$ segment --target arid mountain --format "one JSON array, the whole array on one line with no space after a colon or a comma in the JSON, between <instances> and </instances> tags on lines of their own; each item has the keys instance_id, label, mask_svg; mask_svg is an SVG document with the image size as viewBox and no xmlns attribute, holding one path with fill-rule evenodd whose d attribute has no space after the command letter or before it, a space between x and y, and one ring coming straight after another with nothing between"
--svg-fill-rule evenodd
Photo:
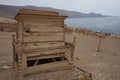
<instances>
[{"instance_id":1,"label":"arid mountain","mask_svg":"<svg viewBox=\"0 0 120 80\"><path fill-rule=\"evenodd\" d=\"M44 10L54 11L58 12L62 15L66 15L70 18L78 18L85 17L83 18L88 17L107 17L101 14L91 13L87 14L79 12L73 11L64 10L58 9L47 7L43 7L29 6L18 6L4 5L0 5L0 16L11 18L13 18L19 10L19 9L24 8L31 9Z\"/></svg>"}]
</instances>

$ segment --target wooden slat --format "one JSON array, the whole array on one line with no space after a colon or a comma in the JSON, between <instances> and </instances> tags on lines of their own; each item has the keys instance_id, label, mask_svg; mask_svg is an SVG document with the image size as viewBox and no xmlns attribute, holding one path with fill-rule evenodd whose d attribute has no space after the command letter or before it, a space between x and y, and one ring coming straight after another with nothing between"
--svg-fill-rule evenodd
<instances>
[{"instance_id":1,"label":"wooden slat","mask_svg":"<svg viewBox=\"0 0 120 80\"><path fill-rule=\"evenodd\" d=\"M55 26L58 27L56 26L60 27L64 27L64 22L62 21L54 21L53 24L53 26Z\"/></svg>"},{"instance_id":2,"label":"wooden slat","mask_svg":"<svg viewBox=\"0 0 120 80\"><path fill-rule=\"evenodd\" d=\"M40 56L52 54L57 53L63 53L67 50L63 48L64 49L60 49L48 50L42 50L44 51L41 50L37 51L39 50L34 50L30 51L29 49L29 51L25 51L25 55L28 57L33 56Z\"/></svg>"},{"instance_id":3,"label":"wooden slat","mask_svg":"<svg viewBox=\"0 0 120 80\"><path fill-rule=\"evenodd\" d=\"M69 63L73 64L72 61L73 63L72 57L73 57L72 53L72 49L69 47L70 48L66 48L65 56L67 59Z\"/></svg>"},{"instance_id":4,"label":"wooden slat","mask_svg":"<svg viewBox=\"0 0 120 80\"><path fill-rule=\"evenodd\" d=\"M56 26L55 25L56 24L64 26L63 25L63 21L55 21L57 20L54 21L46 19L47 20L43 19L41 20L37 20L33 21L35 20L32 21L32 20L28 22L29 21L25 21L24 24L31 24L32 22L32 24L36 23L34 24L39 23L40 25L44 24L49 25L54 25L53 27L58 27Z\"/></svg>"},{"instance_id":5,"label":"wooden slat","mask_svg":"<svg viewBox=\"0 0 120 80\"><path fill-rule=\"evenodd\" d=\"M33 60L44 59L51 58L64 57L65 54L64 53L61 53L57 54L50 54L42 56L33 56L35 57L31 56L33 57L28 57L27 61L28 60Z\"/></svg>"},{"instance_id":6,"label":"wooden slat","mask_svg":"<svg viewBox=\"0 0 120 80\"><path fill-rule=\"evenodd\" d=\"M26 28L27 31L27 27L30 31L31 32L63 32L64 31L62 27L54 27L54 28L51 26L41 25L37 26L33 26L29 25L31 26L27 25Z\"/></svg>"},{"instance_id":7,"label":"wooden slat","mask_svg":"<svg viewBox=\"0 0 120 80\"><path fill-rule=\"evenodd\" d=\"M47 27L52 27L52 24L50 23L47 24L43 23L44 24L40 23L42 24L38 23L34 23L30 22L32 23L28 22L30 23L24 23L24 28L29 26L29 27L33 28L37 28L42 27L42 28Z\"/></svg>"},{"instance_id":8,"label":"wooden slat","mask_svg":"<svg viewBox=\"0 0 120 80\"><path fill-rule=\"evenodd\" d=\"M53 37L51 36L63 35L63 33L61 32L24 32L24 37L34 36L41 37L46 36L50 36Z\"/></svg>"},{"instance_id":9,"label":"wooden slat","mask_svg":"<svg viewBox=\"0 0 120 80\"><path fill-rule=\"evenodd\" d=\"M46 23L42 21L40 22L42 23L36 22L25 22L24 25L24 29L29 27L30 29L30 31L34 31L45 32L43 31L47 32L46 31L50 32L51 31L55 32L56 30L56 32L61 31L63 31L63 26L62 22L57 22L59 21L55 22L50 21L52 22L46 22ZM53 29L53 27L54 27L54 28Z\"/></svg>"},{"instance_id":10,"label":"wooden slat","mask_svg":"<svg viewBox=\"0 0 120 80\"><path fill-rule=\"evenodd\" d=\"M27 75L27 74L31 74L39 72L53 71L60 70L71 69L71 65L68 65L70 64L66 61L62 61L58 62L48 63L47 64L37 65L32 67L28 67L25 71L24 69L24 74Z\"/></svg>"},{"instance_id":11,"label":"wooden slat","mask_svg":"<svg viewBox=\"0 0 120 80\"><path fill-rule=\"evenodd\" d=\"M62 21L52 21L47 19L43 19L39 21L26 21L24 22L24 26L27 25L38 25L36 26L41 25L45 26L45 25L49 26L55 24L64 25L62 23L64 22ZM54 25L54 27L55 27L55 26Z\"/></svg>"},{"instance_id":12,"label":"wooden slat","mask_svg":"<svg viewBox=\"0 0 120 80\"><path fill-rule=\"evenodd\" d=\"M63 41L64 39L63 35L64 37L64 34L62 33L45 33L47 34L43 33L45 34L37 33L32 33L30 34L28 35L30 36L25 36L24 38L24 42L38 42L51 41Z\"/></svg>"},{"instance_id":13,"label":"wooden slat","mask_svg":"<svg viewBox=\"0 0 120 80\"><path fill-rule=\"evenodd\" d=\"M17 23L19 24L17 28L17 37L18 39L16 40L20 43L22 43L23 39L23 31L22 33L23 29L23 23L21 22Z\"/></svg>"},{"instance_id":14,"label":"wooden slat","mask_svg":"<svg viewBox=\"0 0 120 80\"><path fill-rule=\"evenodd\" d=\"M15 70L16 70L17 74L19 72L18 67L18 63L15 61L13 65Z\"/></svg>"},{"instance_id":15,"label":"wooden slat","mask_svg":"<svg viewBox=\"0 0 120 80\"><path fill-rule=\"evenodd\" d=\"M58 12L50 11L38 10L26 9L21 9L19 13L19 14L24 13L25 14L29 14L30 16L30 14L43 15L47 15L54 16L58 16L60 14Z\"/></svg>"},{"instance_id":16,"label":"wooden slat","mask_svg":"<svg viewBox=\"0 0 120 80\"><path fill-rule=\"evenodd\" d=\"M19 15L16 19L20 19L18 20L22 21L20 20L25 21L35 21L33 20L37 21L41 21L39 22L44 21L58 21L62 22L67 16L44 16L40 15L42 16L38 15L40 16L36 15L27 15L21 14L23 15Z\"/></svg>"},{"instance_id":17,"label":"wooden slat","mask_svg":"<svg viewBox=\"0 0 120 80\"><path fill-rule=\"evenodd\" d=\"M29 20L31 22L41 22L39 23L44 22L44 24L46 20L46 22L50 21L48 22L52 21L50 22L57 22L55 21L60 22L64 21L61 19L47 19L49 18L44 19L43 17L43 19L37 18L39 19L33 18L34 19L30 18L23 18L25 17L21 18L18 20L23 21L25 22Z\"/></svg>"},{"instance_id":18,"label":"wooden slat","mask_svg":"<svg viewBox=\"0 0 120 80\"><path fill-rule=\"evenodd\" d=\"M43 43L24 43L23 48L25 50L38 49L43 48L56 47L65 46L65 43L63 42L47 42Z\"/></svg>"},{"instance_id":19,"label":"wooden slat","mask_svg":"<svg viewBox=\"0 0 120 80\"><path fill-rule=\"evenodd\" d=\"M27 61L26 63L27 59L27 58L25 54L23 52L22 54L22 67L24 70L27 66Z\"/></svg>"}]
</instances>

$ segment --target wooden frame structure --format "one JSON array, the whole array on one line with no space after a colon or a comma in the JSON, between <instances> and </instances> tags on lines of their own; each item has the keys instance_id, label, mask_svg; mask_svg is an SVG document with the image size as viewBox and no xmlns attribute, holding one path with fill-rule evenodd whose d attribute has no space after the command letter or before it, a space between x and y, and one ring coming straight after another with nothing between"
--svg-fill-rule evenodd
<instances>
[{"instance_id":1,"label":"wooden frame structure","mask_svg":"<svg viewBox=\"0 0 120 80\"><path fill-rule=\"evenodd\" d=\"M13 38L13 61L14 67L16 70L19 76L19 79L22 80L22 77L25 75L31 74L39 72L53 71L57 70L70 69L74 68L72 66L74 46L73 43L69 43L65 42L64 22L64 19L68 17L66 16L60 16L59 13L50 11L33 10L27 9L21 9L17 15L16 14L15 18L18 22L16 34L16 39L14 35Z\"/></svg>"}]
</instances>

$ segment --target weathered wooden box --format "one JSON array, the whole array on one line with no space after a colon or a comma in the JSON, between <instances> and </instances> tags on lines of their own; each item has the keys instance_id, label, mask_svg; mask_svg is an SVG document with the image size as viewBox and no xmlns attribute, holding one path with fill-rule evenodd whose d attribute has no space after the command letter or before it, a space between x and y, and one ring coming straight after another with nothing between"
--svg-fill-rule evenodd
<instances>
[{"instance_id":1,"label":"weathered wooden box","mask_svg":"<svg viewBox=\"0 0 120 80\"><path fill-rule=\"evenodd\" d=\"M40 72L48 72L64 70L70 70L74 68L73 65L73 58L74 44L65 42L65 38L64 23L64 19L68 16L60 16L59 13L50 11L33 10L27 9L21 9L17 15L16 14L15 18L18 22L16 34L16 39L14 36L13 41L14 61L14 67L16 70L18 74L20 80L22 80L24 75L27 75ZM75 42L74 40L73 42Z\"/></svg>"}]
</instances>

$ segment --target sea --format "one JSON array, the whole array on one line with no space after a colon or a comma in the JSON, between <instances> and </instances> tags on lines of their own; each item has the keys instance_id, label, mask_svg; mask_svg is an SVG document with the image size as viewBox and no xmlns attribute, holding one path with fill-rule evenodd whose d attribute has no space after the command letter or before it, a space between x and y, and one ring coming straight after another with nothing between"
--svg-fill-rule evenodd
<instances>
[{"instance_id":1,"label":"sea","mask_svg":"<svg viewBox=\"0 0 120 80\"><path fill-rule=\"evenodd\" d=\"M79 27L83 28L87 28L87 29L99 32L103 31L101 32L116 34L120 34L120 17L98 17L96 18L68 18L65 20L65 24L67 24L69 26Z\"/></svg>"}]
</instances>

